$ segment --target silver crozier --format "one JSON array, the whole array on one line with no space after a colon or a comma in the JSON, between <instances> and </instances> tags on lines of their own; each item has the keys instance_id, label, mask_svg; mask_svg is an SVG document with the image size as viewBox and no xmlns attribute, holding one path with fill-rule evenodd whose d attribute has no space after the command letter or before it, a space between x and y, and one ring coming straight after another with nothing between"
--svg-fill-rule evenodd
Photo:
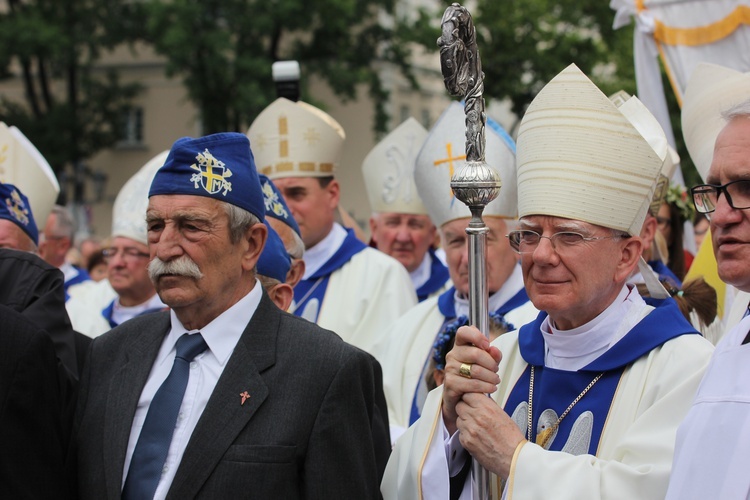
<instances>
[{"instance_id":1,"label":"silver crozier","mask_svg":"<svg viewBox=\"0 0 750 500\"><path fill-rule=\"evenodd\" d=\"M488 229L482 218L484 207L498 196L501 185L499 175L485 161L485 128L486 118L483 94L483 74L476 41L476 33L470 13L461 5L454 3L446 9L441 22L442 35L438 40L442 72L447 90L453 95L463 97L465 101L466 147L466 163L451 177L451 187L456 198L468 206L471 212L471 220L466 230L469 244L469 321L485 335L489 334L488 292L486 270L486 236ZM475 460L471 469L474 479L474 498L485 499L489 498L489 473Z\"/></svg>"}]
</instances>

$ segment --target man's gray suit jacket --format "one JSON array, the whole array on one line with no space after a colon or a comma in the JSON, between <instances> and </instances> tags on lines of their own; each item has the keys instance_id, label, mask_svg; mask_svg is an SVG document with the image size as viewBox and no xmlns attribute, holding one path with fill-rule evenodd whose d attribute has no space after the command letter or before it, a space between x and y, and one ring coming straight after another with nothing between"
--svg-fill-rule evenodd
<instances>
[{"instance_id":1,"label":"man's gray suit jacket","mask_svg":"<svg viewBox=\"0 0 750 500\"><path fill-rule=\"evenodd\" d=\"M371 356L343 342L338 336L307 321L279 310L265 294L230 358L189 441L168 494L167 499L282 498L379 498L379 477L372 426L380 417L374 401L380 382L375 379ZM82 379L76 415L77 474L80 499L120 499L125 455L137 403L165 334L170 330L169 312L160 312L132 319L93 341ZM240 395L246 391L251 397L242 405Z\"/></svg>"}]
</instances>

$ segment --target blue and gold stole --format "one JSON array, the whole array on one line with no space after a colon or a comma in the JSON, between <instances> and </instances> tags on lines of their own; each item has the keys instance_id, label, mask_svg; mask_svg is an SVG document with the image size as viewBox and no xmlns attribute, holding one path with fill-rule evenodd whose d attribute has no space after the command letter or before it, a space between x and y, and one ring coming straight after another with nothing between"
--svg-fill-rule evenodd
<instances>
[{"instance_id":1,"label":"blue and gold stole","mask_svg":"<svg viewBox=\"0 0 750 500\"><path fill-rule=\"evenodd\" d=\"M545 447L554 451L564 451L575 455L596 453L606 419L620 379L625 369L638 359L671 339L686 334L699 334L684 317L673 299L666 299L613 346L598 358L580 370L573 372L544 367L545 345L540 328L547 313L541 312L536 320L519 330L519 346L522 357L529 364L512 389L504 409L519 426L526 437L531 366L534 366L533 406L531 441L540 441L544 431L553 429ZM601 373L600 378L559 423L558 428L553 427L559 417L581 393Z\"/></svg>"},{"instance_id":2,"label":"blue and gold stole","mask_svg":"<svg viewBox=\"0 0 750 500\"><path fill-rule=\"evenodd\" d=\"M295 286L294 291L295 308L294 314L298 316L303 316L312 322L317 320L331 274L342 267L355 255L368 247L355 237L354 231L350 229L346 229L347 235L342 244L332 257L321 266L316 272L306 279L302 280ZM313 319L303 314L307 306L312 302L317 302L317 309Z\"/></svg>"}]
</instances>

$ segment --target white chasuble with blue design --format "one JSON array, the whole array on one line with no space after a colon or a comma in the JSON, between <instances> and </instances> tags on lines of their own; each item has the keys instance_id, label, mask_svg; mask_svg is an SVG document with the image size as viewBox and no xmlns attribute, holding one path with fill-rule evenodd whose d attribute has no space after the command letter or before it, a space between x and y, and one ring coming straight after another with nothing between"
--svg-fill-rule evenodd
<instances>
[{"instance_id":1,"label":"white chasuble with blue design","mask_svg":"<svg viewBox=\"0 0 750 500\"><path fill-rule=\"evenodd\" d=\"M680 312L674 300L666 299L621 339L598 358L578 371L567 371L544 367L546 346L540 329L547 313L541 313L534 322L524 326L519 331L519 346L522 357L529 364L513 387L504 408L525 435L532 441L552 451L563 451L574 455L587 454L596 455L600 439L622 374L629 365L655 348L676 337L686 334L699 334ZM534 366L534 378L530 437L527 430L529 402L531 366ZM571 407L573 402L600 373L602 377ZM568 414L558 423L559 417L570 407Z\"/></svg>"}]
</instances>

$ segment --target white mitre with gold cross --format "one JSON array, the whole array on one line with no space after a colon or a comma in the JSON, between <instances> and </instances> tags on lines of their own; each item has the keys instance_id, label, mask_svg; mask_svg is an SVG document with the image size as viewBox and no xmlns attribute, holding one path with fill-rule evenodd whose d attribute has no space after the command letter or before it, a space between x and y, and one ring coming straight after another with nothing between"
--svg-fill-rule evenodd
<instances>
[{"instance_id":1,"label":"white mitre with gold cross","mask_svg":"<svg viewBox=\"0 0 750 500\"><path fill-rule=\"evenodd\" d=\"M126 237L144 244L148 244L147 234L146 213L148 205L148 195L151 184L156 173L164 164L169 152L168 150L160 153L150 160L136 172L121 188L115 200L113 208L112 237Z\"/></svg>"},{"instance_id":2,"label":"white mitre with gold cross","mask_svg":"<svg viewBox=\"0 0 750 500\"><path fill-rule=\"evenodd\" d=\"M50 165L38 150L24 135L19 129L14 126L9 127L4 123L0 121L0 182L13 184L27 196L34 218L42 228L57 199L60 189L59 183Z\"/></svg>"},{"instance_id":3,"label":"white mitre with gold cross","mask_svg":"<svg viewBox=\"0 0 750 500\"><path fill-rule=\"evenodd\" d=\"M417 155L429 132L416 120L410 117L379 142L368 154L363 161L362 170L371 210L375 212L426 215L427 211L418 194L414 180L414 167Z\"/></svg>"},{"instance_id":4,"label":"white mitre with gold cross","mask_svg":"<svg viewBox=\"0 0 750 500\"><path fill-rule=\"evenodd\" d=\"M415 168L415 180L418 192L434 224L438 227L450 221L471 216L469 208L455 197L450 186L450 179L465 163L465 153L466 133L464 108L459 102L453 102L443 113L430 131L417 158ZM485 131L486 143L485 151L486 163L495 170L501 178L502 186L498 197L486 206L482 216L494 216L515 220L517 213L517 205L515 163L515 143L499 125L488 118Z\"/></svg>"},{"instance_id":5,"label":"white mitre with gold cross","mask_svg":"<svg viewBox=\"0 0 750 500\"><path fill-rule=\"evenodd\" d=\"M707 63L700 63L690 76L683 99L681 114L683 136L691 158L701 176L705 180L712 162L715 143L717 137L726 124L726 120L722 117L722 113L750 98L750 72L744 73L718 65Z\"/></svg>"},{"instance_id":6,"label":"white mitre with gold cross","mask_svg":"<svg viewBox=\"0 0 750 500\"><path fill-rule=\"evenodd\" d=\"M259 173L265 174L271 179L290 177L325 177L332 176L340 160L345 138L344 130L336 120L322 110L301 101L294 102L284 98L279 98L261 112L252 123L247 133Z\"/></svg>"},{"instance_id":7,"label":"white mitre with gold cross","mask_svg":"<svg viewBox=\"0 0 750 500\"><path fill-rule=\"evenodd\" d=\"M577 66L571 64L548 83L531 103L521 122L517 143L519 216L534 215L547 215L583 221L636 235L640 232L666 152L666 140L663 150L657 153L628 118L586 76ZM632 99L633 114L642 117L648 112L639 100Z\"/></svg>"}]
</instances>

